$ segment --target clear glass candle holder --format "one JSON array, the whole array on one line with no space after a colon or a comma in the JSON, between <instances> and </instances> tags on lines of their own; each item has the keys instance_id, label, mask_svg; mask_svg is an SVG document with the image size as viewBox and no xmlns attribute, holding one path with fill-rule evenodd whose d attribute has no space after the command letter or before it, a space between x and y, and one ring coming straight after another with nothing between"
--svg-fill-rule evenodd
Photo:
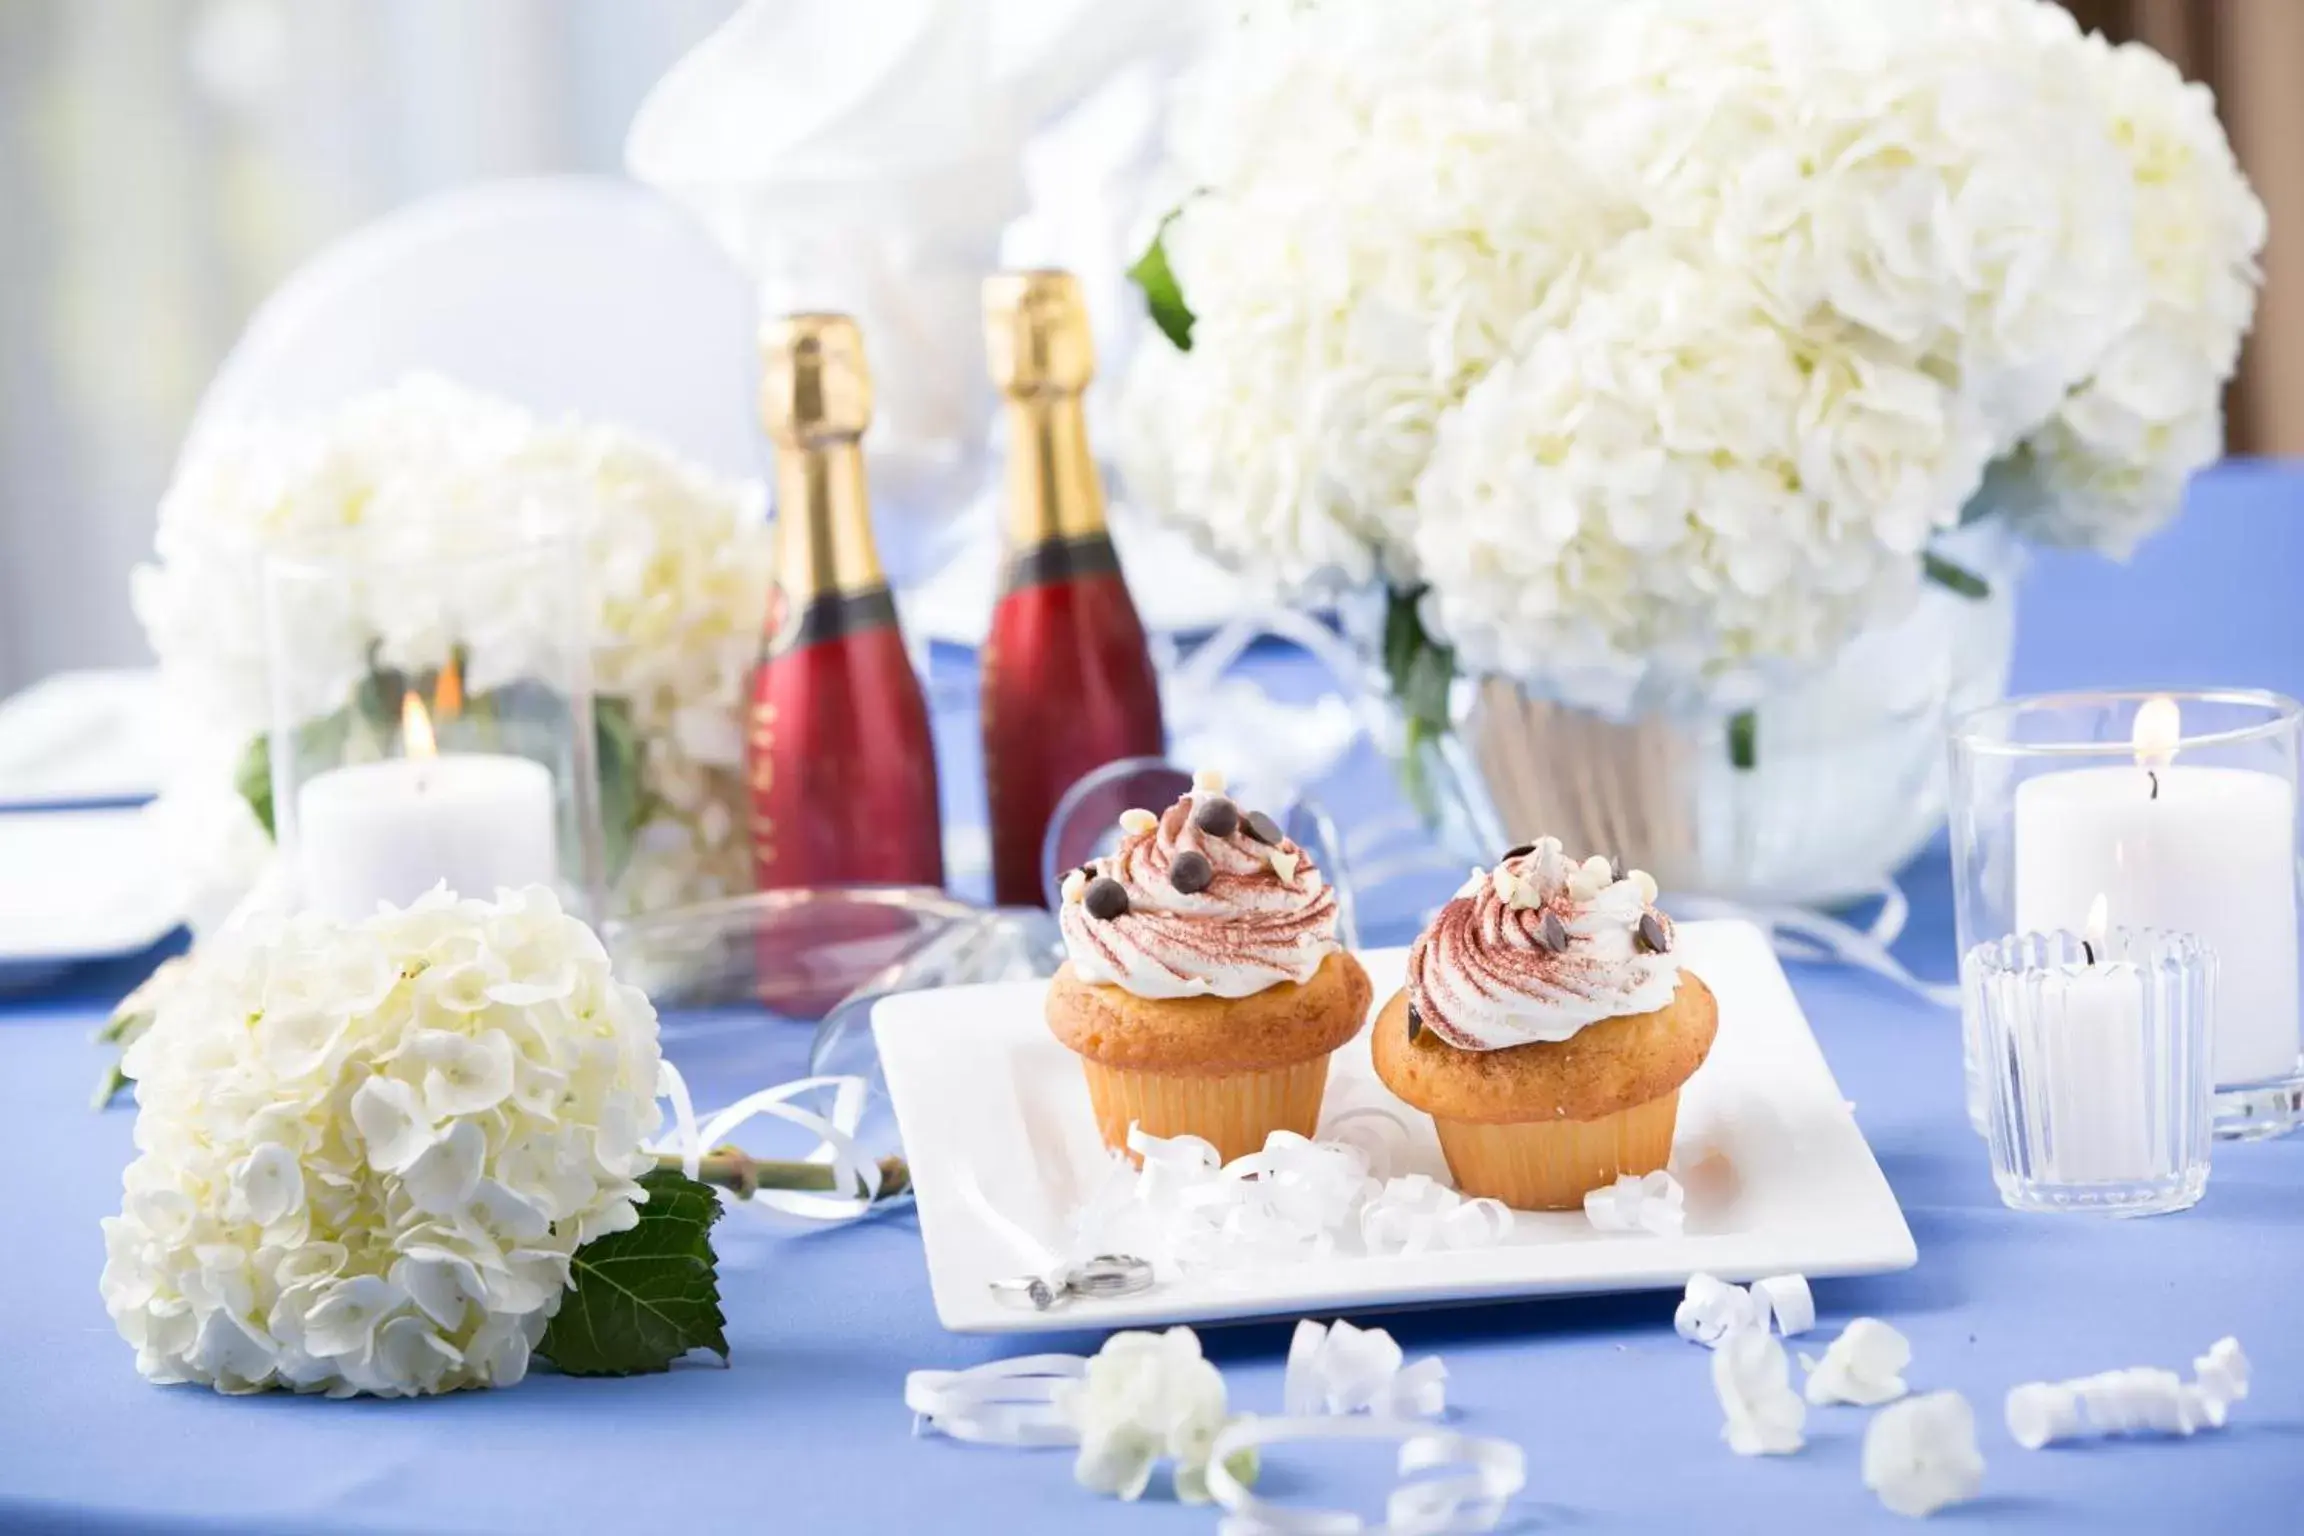
<instances>
[{"instance_id":1,"label":"clear glass candle holder","mask_svg":"<svg viewBox=\"0 0 2304 1536\"><path fill-rule=\"evenodd\" d=\"M396 542L389 527L355 530L267 556L261 573L272 720L265 751L244 766L241 787L275 836L298 906L348 920L410 901L440 883L460 895L490 898L503 887L551 886L570 910L596 924L604 916L606 875L601 836L600 733L593 699L588 595L580 542L566 530L458 542L432 529L419 556Z\"/></svg>"},{"instance_id":2,"label":"clear glass candle holder","mask_svg":"<svg viewBox=\"0 0 2304 1536\"><path fill-rule=\"evenodd\" d=\"M1983 1063L1986 1130L1996 1185L2005 1204L2019 1210L2141 1215L2180 1210L2198 1201L2207 1184L2212 1113L2209 1027L2217 964L2197 937L2150 930L2113 929L2096 939L2069 932L2018 935L1975 947L1964 959L1963 972Z\"/></svg>"},{"instance_id":3,"label":"clear glass candle holder","mask_svg":"<svg viewBox=\"0 0 2304 1536\"><path fill-rule=\"evenodd\" d=\"M2195 934L2216 962L2218 977L2209 1038L2217 1136L2279 1135L2304 1123L2304 1034L2299 1025L2298 767L2304 712L2292 699L2259 690L2095 692L2014 699L1965 716L1952 730L1950 819L1958 945L1963 956L2006 935L2084 930L2100 901L2111 926ZM1970 1118L1984 1129L1988 1080L1973 992L1963 1018Z\"/></svg>"}]
</instances>

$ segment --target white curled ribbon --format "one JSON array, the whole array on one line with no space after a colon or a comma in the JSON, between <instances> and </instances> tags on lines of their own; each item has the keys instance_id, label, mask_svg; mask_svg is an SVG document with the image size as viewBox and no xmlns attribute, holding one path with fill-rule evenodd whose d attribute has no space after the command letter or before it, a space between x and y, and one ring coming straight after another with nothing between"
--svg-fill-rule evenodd
<instances>
[{"instance_id":1,"label":"white curled ribbon","mask_svg":"<svg viewBox=\"0 0 2304 1536\"><path fill-rule=\"evenodd\" d=\"M1066 1354L1042 1354L995 1361L963 1370L918 1369L907 1374L904 1397L915 1416L915 1434L929 1429L968 1443L1025 1447L1073 1445L1079 1443L1079 1430L1056 1403L1064 1385L1085 1378L1088 1363L1085 1357Z\"/></svg>"},{"instance_id":2,"label":"white curled ribbon","mask_svg":"<svg viewBox=\"0 0 2304 1536\"><path fill-rule=\"evenodd\" d=\"M672 1101L675 1123L673 1135L648 1147L652 1153L677 1152L688 1177L697 1178L704 1158L749 1120L765 1117L787 1121L818 1136L818 1143L801 1161L829 1165L833 1190L862 1190L855 1195L759 1188L742 1204L821 1222L846 1222L870 1213L883 1184L878 1161L864 1153L854 1137L869 1098L866 1080L851 1076L815 1076L796 1080L748 1094L699 1122L683 1077L669 1061L661 1061L657 1094ZM820 1114L791 1101L828 1092L833 1096L829 1114Z\"/></svg>"},{"instance_id":3,"label":"white curled ribbon","mask_svg":"<svg viewBox=\"0 0 2304 1536\"><path fill-rule=\"evenodd\" d=\"M1243 1417L1228 1424L1215 1437L1208 1464L1208 1492L1226 1514L1217 1527L1221 1536L1428 1536L1493 1530L1501 1522L1509 1500L1526 1486L1525 1456L1518 1445L1498 1439L1481 1438L1400 1420L1363 1417L1290 1417ZM1233 1474L1229 1462L1243 1452L1286 1443L1370 1439L1400 1440L1397 1472L1405 1481L1388 1496L1384 1524L1375 1526L1351 1511L1290 1508L1252 1494Z\"/></svg>"},{"instance_id":4,"label":"white curled ribbon","mask_svg":"<svg viewBox=\"0 0 2304 1536\"><path fill-rule=\"evenodd\" d=\"M2226 1337L2194 1361L2195 1381L2186 1384L2171 1370L2148 1367L2126 1368L2056 1383L2037 1382L2020 1385L2008 1392L2004 1412L2010 1434L2023 1448L2036 1450L2060 1441L2143 1433L2158 1433L2188 1437L2203 1428L2221 1428L2228 1422L2231 1405L2248 1393L2248 1365L2236 1339Z\"/></svg>"},{"instance_id":5,"label":"white curled ribbon","mask_svg":"<svg viewBox=\"0 0 2304 1536\"><path fill-rule=\"evenodd\" d=\"M1121 1252L1144 1254L1160 1269L1236 1270L1326 1259L1356 1233L1365 1251L1377 1255L1493 1246L1512 1230L1512 1215L1499 1201L1471 1200L1421 1174L1379 1182L1370 1171L1386 1155L1357 1140L1312 1140L1288 1131L1273 1132L1262 1149L1220 1166L1215 1148L1195 1137L1157 1137L1133 1126L1126 1144L1138 1162L1116 1157L1112 1171L1073 1214L1071 1243L1074 1254ZM1351 1122L1366 1129L1377 1124L1372 1115Z\"/></svg>"},{"instance_id":6,"label":"white curled ribbon","mask_svg":"<svg viewBox=\"0 0 2304 1536\"><path fill-rule=\"evenodd\" d=\"M1368 1412L1380 1418L1437 1418L1445 1412L1445 1367L1438 1357L1427 1357L1406 1365L1404 1351L1385 1329L1361 1329L1341 1319L1328 1326L1307 1319L1297 1324L1286 1363L1283 1391L1285 1413L1298 1417Z\"/></svg>"},{"instance_id":7,"label":"white curled ribbon","mask_svg":"<svg viewBox=\"0 0 2304 1536\"><path fill-rule=\"evenodd\" d=\"M1599 1231L1614 1233L1645 1232L1661 1236L1681 1236L1685 1223L1685 1193L1679 1182L1668 1171L1656 1170L1645 1175L1621 1174L1613 1184L1590 1191L1584 1196L1584 1210L1590 1224Z\"/></svg>"},{"instance_id":8,"label":"white curled ribbon","mask_svg":"<svg viewBox=\"0 0 2304 1536\"><path fill-rule=\"evenodd\" d=\"M1869 1407L1891 1402L1904 1396L1908 1389L1902 1374L1912 1361L1912 1348L1907 1338L1892 1326L1877 1318L1859 1317L1851 1321L1810 1372L1804 1390L1808 1402L1819 1405L1838 1403Z\"/></svg>"},{"instance_id":9,"label":"white curled ribbon","mask_svg":"<svg viewBox=\"0 0 2304 1536\"><path fill-rule=\"evenodd\" d=\"M1921 979L1893 955L1891 948L1907 923L1910 903L1894 880L1884 880L1864 894L1878 897L1882 905L1870 924L1860 928L1813 910L1794 906L1755 906L1714 898L1673 895L1673 911L1684 920L1702 917L1736 919L1754 923L1768 933L1772 947L1781 958L1812 963L1841 963L1866 971L1919 998L1942 1007L1960 1007L1960 989L1957 983L1933 983Z\"/></svg>"},{"instance_id":10,"label":"white curled ribbon","mask_svg":"<svg viewBox=\"0 0 2304 1536\"><path fill-rule=\"evenodd\" d=\"M1804 1276L1792 1273L1758 1279L1748 1289L1700 1272L1691 1276L1674 1316L1675 1329L1685 1340L1715 1347L1729 1334L1744 1327L1766 1332L1771 1328L1787 1338L1810 1330L1816 1322L1814 1296Z\"/></svg>"},{"instance_id":11,"label":"white curled ribbon","mask_svg":"<svg viewBox=\"0 0 2304 1536\"><path fill-rule=\"evenodd\" d=\"M1456 1191L1423 1174L1389 1180L1359 1208L1359 1227L1364 1249L1372 1255L1415 1255L1432 1249L1465 1250L1498 1246L1514 1228L1514 1215L1501 1201L1484 1197L1467 1200Z\"/></svg>"}]
</instances>

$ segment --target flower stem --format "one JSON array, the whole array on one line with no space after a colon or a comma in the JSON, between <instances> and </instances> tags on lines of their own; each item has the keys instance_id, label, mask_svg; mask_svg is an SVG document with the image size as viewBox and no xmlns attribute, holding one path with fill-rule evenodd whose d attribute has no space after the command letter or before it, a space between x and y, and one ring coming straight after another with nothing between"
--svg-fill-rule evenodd
<instances>
[{"instance_id":1,"label":"flower stem","mask_svg":"<svg viewBox=\"0 0 2304 1536\"><path fill-rule=\"evenodd\" d=\"M1991 589L1987 581L1966 568L1931 551L1923 553L1923 572L1928 579L1963 597L1981 601L1990 595Z\"/></svg>"},{"instance_id":2,"label":"flower stem","mask_svg":"<svg viewBox=\"0 0 2304 1536\"><path fill-rule=\"evenodd\" d=\"M1728 720L1727 737L1731 766L1740 771L1750 771L1757 766L1757 711L1747 709L1736 713Z\"/></svg>"},{"instance_id":3,"label":"flower stem","mask_svg":"<svg viewBox=\"0 0 2304 1536\"><path fill-rule=\"evenodd\" d=\"M698 1176L703 1182L734 1191L747 1200L756 1190L769 1189L808 1192L835 1192L832 1165L784 1160L755 1159L733 1146L722 1146L701 1159ZM880 1159L881 1185L876 1200L885 1201L909 1192L909 1167L901 1157L891 1156ZM677 1170L683 1166L679 1154L665 1153L658 1156L658 1166Z\"/></svg>"}]
</instances>

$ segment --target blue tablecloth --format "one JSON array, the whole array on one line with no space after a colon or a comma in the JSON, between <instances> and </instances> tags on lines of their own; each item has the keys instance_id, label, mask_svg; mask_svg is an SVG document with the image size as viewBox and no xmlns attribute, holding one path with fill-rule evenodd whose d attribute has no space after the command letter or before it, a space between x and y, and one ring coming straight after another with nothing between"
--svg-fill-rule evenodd
<instances>
[{"instance_id":1,"label":"blue tablecloth","mask_svg":"<svg viewBox=\"0 0 2304 1536\"><path fill-rule=\"evenodd\" d=\"M1066 1452L1012 1452L913 1437L899 1395L908 1368L965 1365L1013 1351L1001 1341L948 1336L936 1324L909 1214L837 1231L771 1236L737 1219L721 1226L733 1364L623 1381L574 1381L540 1371L515 1391L408 1403L233 1398L144 1385L98 1303L99 1217L116 1208L132 1117L80 1107L98 1058L85 1037L102 1004L133 978L120 969L0 1010L0 1530L450 1531L1207 1531L1213 1516L1156 1497L1137 1507L1095 1503L1072 1486ZM1819 1285L1824 1334L1860 1312L1886 1316L1913 1339L1915 1386L1965 1391L1982 1417L1987 1496L1946 1517L1973 1529L2304 1531L2304 1142L2218 1148L2209 1195L2189 1214L2141 1222L2019 1217L2000 1208L1961 1110L1954 1020L1854 974L1797 968L1795 986L1912 1224L1921 1260L1905 1275ZM1706 1356L1671 1333L1672 1298L1653 1295L1490 1306L1385 1318L1410 1351L1443 1354L1461 1426L1518 1440L1529 1452L1523 1528L1719 1533L1896 1528L1858 1479L1861 1411L1817 1410L1803 1455L1747 1462L1721 1446ZM2238 683L2304 691L2304 472L2235 464L2200 481L2189 518L2127 568L2061 555L2040 561L2026 591L2016 685ZM2229 1430L2182 1442L2126 1442L2026 1454L1999 1427L1999 1399L2009 1384L2141 1362L2177 1367L2223 1333L2237 1333L2258 1366L2258 1387ZM1205 1332L1241 1410L1277 1412L1285 1329L1259 1326ZM1939 849L1908 873L1917 916L1901 951L1925 973L1950 969L1948 882ZM1333 1459L1278 1457L1266 1487L1283 1495ZM947 775L961 783L969 722L953 720ZM795 1031L778 1065L800 1072L807 1039ZM1093 1350L1087 1335L1048 1346Z\"/></svg>"}]
</instances>

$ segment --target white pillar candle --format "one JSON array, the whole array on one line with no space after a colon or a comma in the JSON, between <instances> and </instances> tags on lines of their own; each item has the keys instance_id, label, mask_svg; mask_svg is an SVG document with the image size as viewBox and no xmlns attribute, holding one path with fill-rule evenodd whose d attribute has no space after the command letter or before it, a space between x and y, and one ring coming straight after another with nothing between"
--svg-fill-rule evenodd
<instances>
[{"instance_id":1,"label":"white pillar candle","mask_svg":"<svg viewBox=\"0 0 2304 1536\"><path fill-rule=\"evenodd\" d=\"M441 882L457 894L491 898L500 887L558 883L557 824L553 778L541 763L496 753L442 756L418 755L341 767L318 774L301 787L296 799L295 862L300 894L306 908L342 919L366 917L381 903L405 905ZM429 733L411 719L411 750L429 749Z\"/></svg>"},{"instance_id":2,"label":"white pillar candle","mask_svg":"<svg viewBox=\"0 0 2304 1536\"><path fill-rule=\"evenodd\" d=\"M2148 1106L2155 1073L2165 1068L2146 1059L2143 978L2134 964L2102 960L2107 910L2100 897L2088 916L2088 962L2006 979L2008 985L2031 989L2031 1005L2016 1012L2020 1078L2047 1113L2045 1177L2060 1184L2081 1184L2147 1180L2163 1175L2154 1154Z\"/></svg>"},{"instance_id":3,"label":"white pillar candle","mask_svg":"<svg viewBox=\"0 0 2304 1536\"><path fill-rule=\"evenodd\" d=\"M2018 931L2080 930L2095 896L2104 894L2123 925L2197 934L2217 961L2212 1046L2213 1080L2224 1087L2292 1075L2299 1057L2299 1013L2295 798L2287 782L2271 774L2236 768L2171 764L2177 732L2172 710L2138 711L2138 763L2035 775L2018 786L2014 799L2015 925Z\"/></svg>"}]
</instances>

